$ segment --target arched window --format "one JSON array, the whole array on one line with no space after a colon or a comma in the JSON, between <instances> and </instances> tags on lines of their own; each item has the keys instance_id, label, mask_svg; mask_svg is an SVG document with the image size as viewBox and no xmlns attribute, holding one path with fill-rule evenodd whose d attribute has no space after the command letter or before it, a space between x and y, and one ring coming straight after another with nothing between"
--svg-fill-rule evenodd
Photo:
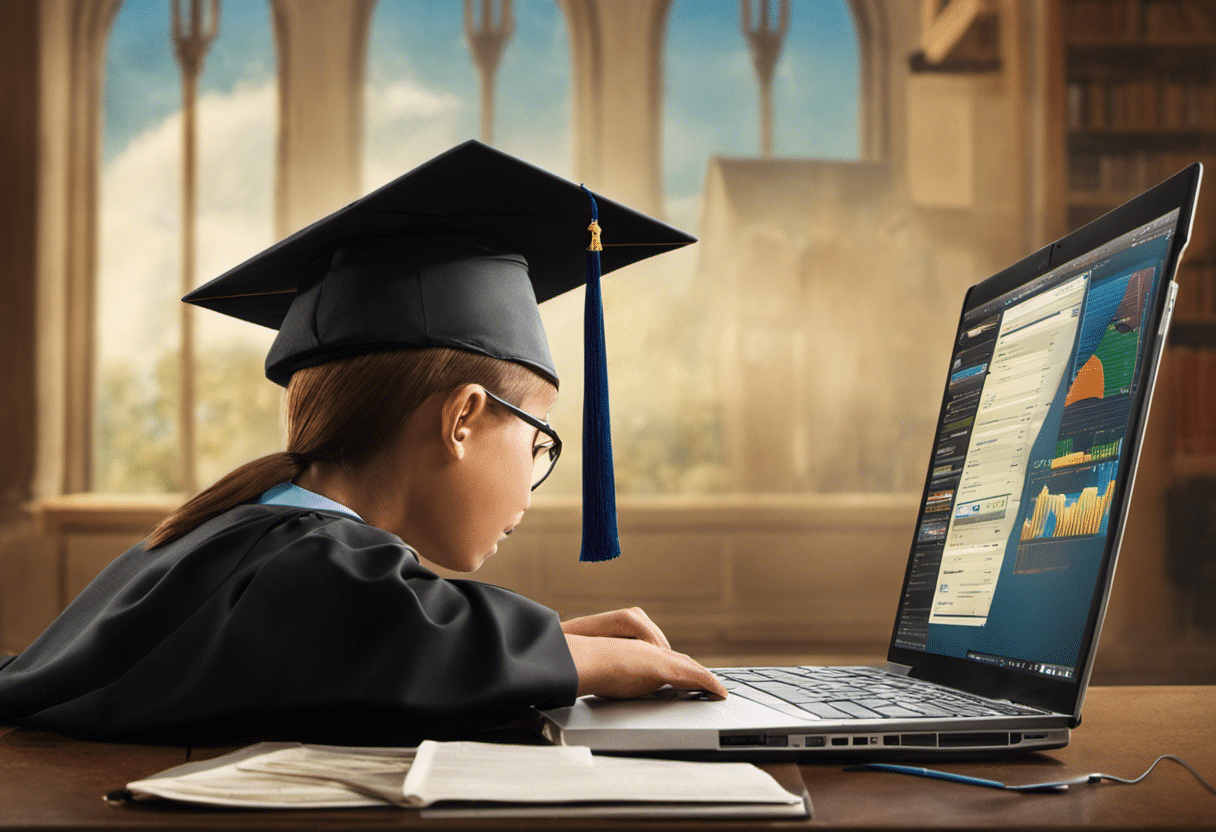
<instances>
[{"instance_id":1,"label":"arched window","mask_svg":"<svg viewBox=\"0 0 1216 832\"><path fill-rule=\"evenodd\" d=\"M377 187L441 152L469 138L481 138L479 74L465 37L465 7L461 2L436 3L429 0L379 0L372 22L367 58L363 177L366 190ZM570 60L564 24L553 0L514 0L510 5L515 26L506 41L494 77L493 145L558 174L570 174ZM481 2L474 2L474 26L480 26ZM501 0L493 4L496 16L501 14Z\"/></svg>"},{"instance_id":2,"label":"arched window","mask_svg":"<svg viewBox=\"0 0 1216 832\"><path fill-rule=\"evenodd\" d=\"M106 62L98 247L94 410L90 488L99 491L151 492L181 490L178 425L180 330L183 132L182 74L175 58L171 29L171 4L160 0L126 0L113 23ZM223 0L216 38L209 47L198 83L196 159L196 283L212 278L273 242L274 153L276 124L275 60L268 0ZM198 484L205 485L247 459L275 450L279 443L279 395L262 377L262 360L273 333L215 315L197 316L193 364L185 370L194 377L196 394L194 455Z\"/></svg>"},{"instance_id":3,"label":"arched window","mask_svg":"<svg viewBox=\"0 0 1216 832\"><path fill-rule=\"evenodd\" d=\"M740 0L675 0L669 14L665 59L664 182L668 215L676 225L695 223L707 161L711 156L760 156L761 117L757 73L742 26ZM858 37L847 0L798 0L790 3L789 21L772 75L773 125L773 152L775 156L850 159L860 158ZM756 28L767 7L766 29L777 30L779 0L751 0L752 28Z\"/></svg>"}]
</instances>

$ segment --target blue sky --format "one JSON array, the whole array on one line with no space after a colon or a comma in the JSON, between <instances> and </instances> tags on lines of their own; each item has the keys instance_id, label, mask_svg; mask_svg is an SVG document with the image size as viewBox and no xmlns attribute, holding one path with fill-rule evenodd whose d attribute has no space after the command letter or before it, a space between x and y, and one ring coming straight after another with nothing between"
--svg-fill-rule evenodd
<instances>
[{"instance_id":1,"label":"blue sky","mask_svg":"<svg viewBox=\"0 0 1216 832\"><path fill-rule=\"evenodd\" d=\"M103 164L112 161L132 140L181 109L181 78L170 38L171 0L125 0L112 30L107 56L103 143ZM272 80L276 69L268 6L265 0L221 0L220 35L208 52L199 91L227 94L242 85L258 85ZM182 0L183 15L189 2Z\"/></svg>"},{"instance_id":2,"label":"blue sky","mask_svg":"<svg viewBox=\"0 0 1216 832\"><path fill-rule=\"evenodd\" d=\"M696 198L710 154L753 155L759 151L758 96L753 70L740 29L738 0L676 0L669 15L665 61L664 186L672 201ZM857 52L855 31L844 0L793 0L790 29L774 79L775 149L778 155L857 158ZM425 109L424 118L444 122L418 150L414 164L445 148L438 142L478 135L478 86L462 33L463 6L459 0L380 0L372 23L367 76L370 88L406 81L439 97L441 105ZM568 174L570 144L569 53L565 23L551 0L515 0L516 30L497 75L497 145ZM135 138L180 108L180 78L169 37L170 0L126 0L112 33L106 68L112 94L106 95L103 158L108 163ZM222 0L220 35L207 57L199 92L228 94L242 86L255 86L273 81L275 62L268 6L264 0ZM368 112L369 151L376 144L377 112ZM394 119L380 122L400 140L403 124ZM399 161L389 149L385 165Z\"/></svg>"},{"instance_id":3,"label":"blue sky","mask_svg":"<svg viewBox=\"0 0 1216 832\"><path fill-rule=\"evenodd\" d=\"M693 198L699 194L709 155L756 155L760 152L758 84L740 27L738 0L676 0L668 21L665 70L666 116L664 127L664 184L669 201ZM788 33L775 70L773 84L774 114L774 154L849 159L858 158L858 66L855 28L844 0L792 0ZM756 14L762 0L753 0L752 7Z\"/></svg>"}]
</instances>

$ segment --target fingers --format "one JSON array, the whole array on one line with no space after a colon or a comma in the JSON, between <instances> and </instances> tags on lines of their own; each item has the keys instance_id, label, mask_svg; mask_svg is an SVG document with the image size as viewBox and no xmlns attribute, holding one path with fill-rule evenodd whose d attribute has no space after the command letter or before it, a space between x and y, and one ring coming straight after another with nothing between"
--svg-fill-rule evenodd
<instances>
[{"instance_id":1,"label":"fingers","mask_svg":"<svg viewBox=\"0 0 1216 832\"><path fill-rule=\"evenodd\" d=\"M675 660L666 683L679 690L701 690L711 695L714 699L722 700L727 697L727 690L716 676L709 670L687 655L671 652Z\"/></svg>"},{"instance_id":2,"label":"fingers","mask_svg":"<svg viewBox=\"0 0 1216 832\"><path fill-rule=\"evenodd\" d=\"M634 634L626 637L637 638L665 649L671 649L670 643L662 631L640 607L633 607L615 612L622 620L621 624L624 629L632 629Z\"/></svg>"},{"instance_id":3,"label":"fingers","mask_svg":"<svg viewBox=\"0 0 1216 832\"><path fill-rule=\"evenodd\" d=\"M578 694L591 693L610 698L630 698L649 694L666 685L682 690L703 690L716 699L724 699L728 691L710 671L686 655L636 639L607 637L592 637L567 633L567 640L579 677Z\"/></svg>"},{"instance_id":4,"label":"fingers","mask_svg":"<svg viewBox=\"0 0 1216 832\"><path fill-rule=\"evenodd\" d=\"M637 639L665 649L671 649L670 643L662 631L643 610L637 607L618 610L575 618L562 623L562 629L567 634Z\"/></svg>"}]
</instances>

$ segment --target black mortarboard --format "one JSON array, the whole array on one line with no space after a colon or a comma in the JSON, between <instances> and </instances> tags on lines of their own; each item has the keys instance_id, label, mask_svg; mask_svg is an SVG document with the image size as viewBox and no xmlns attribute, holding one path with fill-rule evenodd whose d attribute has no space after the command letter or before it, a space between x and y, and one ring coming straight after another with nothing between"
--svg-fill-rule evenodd
<instances>
[{"instance_id":1,"label":"black mortarboard","mask_svg":"<svg viewBox=\"0 0 1216 832\"><path fill-rule=\"evenodd\" d=\"M468 141L290 236L187 295L184 301L279 330L266 362L266 375L283 386L295 370L349 355L391 348L453 347L521 363L557 380L537 304L588 282L584 446L584 560L603 560L618 554L598 274L695 242L693 237L476 141ZM588 228L599 212L597 230ZM603 227L602 252L597 249Z\"/></svg>"}]
</instances>

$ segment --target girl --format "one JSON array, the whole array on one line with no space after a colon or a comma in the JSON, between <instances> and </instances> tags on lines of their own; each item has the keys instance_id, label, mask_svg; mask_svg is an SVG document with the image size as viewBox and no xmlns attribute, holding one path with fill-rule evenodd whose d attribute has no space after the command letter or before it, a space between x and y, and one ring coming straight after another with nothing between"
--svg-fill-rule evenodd
<instances>
[{"instance_id":1,"label":"girl","mask_svg":"<svg viewBox=\"0 0 1216 832\"><path fill-rule=\"evenodd\" d=\"M286 386L287 450L245 464L196 496L100 574L37 641L19 656L0 658L0 721L107 739L212 742L271 736L348 743L381 743L458 734L515 718L530 708L569 705L577 694L636 697L668 684L725 697L721 683L696 661L673 651L660 630L637 608L559 622L555 613L507 590L471 581L444 581L419 563L418 554L448 569L472 573L522 520L532 492L559 458L560 440L546 418L557 397L557 380L536 303L583 281L574 269L583 246L568 242L576 229L585 241L587 197L573 185L473 142L463 145L298 233L193 293L187 300L280 329L267 361L267 376ZM615 252L608 269L691 240L626 208L603 201L599 210L637 246Z\"/></svg>"}]
</instances>

